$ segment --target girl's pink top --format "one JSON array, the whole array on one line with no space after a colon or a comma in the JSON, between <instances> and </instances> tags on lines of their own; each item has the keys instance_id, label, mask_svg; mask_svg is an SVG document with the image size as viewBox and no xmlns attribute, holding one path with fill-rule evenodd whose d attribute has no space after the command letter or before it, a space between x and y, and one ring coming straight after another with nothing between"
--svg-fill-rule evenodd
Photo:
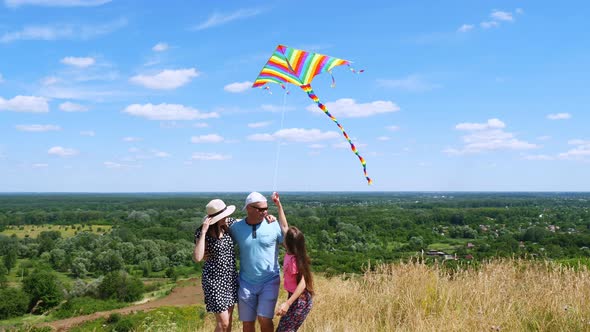
<instances>
[{"instance_id":1,"label":"girl's pink top","mask_svg":"<svg viewBox=\"0 0 590 332\"><path fill-rule=\"evenodd\" d=\"M285 254L284 259L283 267L284 279L284 287L289 293L294 293L297 287L297 278L298 270L296 262L296 256L289 254Z\"/></svg>"}]
</instances>

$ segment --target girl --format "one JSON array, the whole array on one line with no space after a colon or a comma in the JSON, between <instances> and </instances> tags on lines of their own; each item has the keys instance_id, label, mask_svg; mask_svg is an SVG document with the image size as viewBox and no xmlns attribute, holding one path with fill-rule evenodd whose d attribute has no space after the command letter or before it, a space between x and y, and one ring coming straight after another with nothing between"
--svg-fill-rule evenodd
<instances>
[{"instance_id":1,"label":"girl","mask_svg":"<svg viewBox=\"0 0 590 332\"><path fill-rule=\"evenodd\" d=\"M229 228L236 220L228 217L236 210L234 205L227 206L221 199L214 199L207 204L206 209L207 214L204 218L202 226L195 231L195 247L193 255L195 262L199 262L205 258L202 276L202 286L205 297L206 311L215 313L216 323L215 332L231 331L231 325L233 309L238 300L238 275L236 269L236 260L234 250L234 243L229 234Z\"/></svg>"},{"instance_id":2,"label":"girl","mask_svg":"<svg viewBox=\"0 0 590 332\"><path fill-rule=\"evenodd\" d=\"M288 293L288 298L286 302L282 303L276 311L276 315L281 316L277 331L281 332L286 331L297 331L305 319L312 308L313 280L310 268L310 259L307 253L304 235L297 227L289 227L284 239L284 243L287 251L284 258L283 273L284 271L284 287Z\"/></svg>"}]
</instances>

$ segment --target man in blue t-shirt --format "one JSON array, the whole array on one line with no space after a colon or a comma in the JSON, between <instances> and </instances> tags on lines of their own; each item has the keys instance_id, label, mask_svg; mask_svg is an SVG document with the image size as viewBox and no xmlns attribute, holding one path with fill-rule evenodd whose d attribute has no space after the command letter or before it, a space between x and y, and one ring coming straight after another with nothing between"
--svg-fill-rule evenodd
<instances>
[{"instance_id":1,"label":"man in blue t-shirt","mask_svg":"<svg viewBox=\"0 0 590 332\"><path fill-rule=\"evenodd\" d=\"M267 199L261 193L253 192L247 196L244 208L247 213L247 218L236 221L230 228L230 234L239 247L240 259L238 302L239 318L243 323L243 332L255 331L255 321L259 321L262 332L270 332L274 330L272 319L279 292L280 280L280 274L278 258L279 246L283 240L282 224L275 222L264 222L267 215L268 206Z\"/></svg>"}]
</instances>

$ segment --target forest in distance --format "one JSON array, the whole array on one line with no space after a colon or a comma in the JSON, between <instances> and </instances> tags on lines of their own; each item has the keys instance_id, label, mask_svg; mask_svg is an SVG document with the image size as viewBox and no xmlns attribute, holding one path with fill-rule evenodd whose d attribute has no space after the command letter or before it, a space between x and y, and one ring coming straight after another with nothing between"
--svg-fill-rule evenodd
<instances>
[{"instance_id":1,"label":"forest in distance","mask_svg":"<svg viewBox=\"0 0 590 332\"><path fill-rule=\"evenodd\" d=\"M228 204L236 205L235 218L243 217L242 207L246 193L135 193L109 194L27 193L23 194L0 194L0 283L7 286L0 293L0 302L7 298L16 299L8 309L0 306L0 319L57 310L51 314L58 318L68 317L78 314L83 306L100 310L119 307L142 298L146 292L153 291L158 285L144 282L153 279L199 276L202 265L192 262L193 233L201 223L206 203L213 198L221 198ZM521 258L527 260L549 260L569 266L590 265L590 193L458 192L281 192L281 197L290 225L299 227L305 234L314 272L327 276L360 274L382 263L394 263L420 260L428 264L437 264L450 271L465 268L477 268L478 264L497 258ZM36 293L35 283L54 281L44 291L55 289L52 295ZM273 204L269 204L270 212L277 214ZM66 298L71 305L60 305Z\"/></svg>"}]
</instances>

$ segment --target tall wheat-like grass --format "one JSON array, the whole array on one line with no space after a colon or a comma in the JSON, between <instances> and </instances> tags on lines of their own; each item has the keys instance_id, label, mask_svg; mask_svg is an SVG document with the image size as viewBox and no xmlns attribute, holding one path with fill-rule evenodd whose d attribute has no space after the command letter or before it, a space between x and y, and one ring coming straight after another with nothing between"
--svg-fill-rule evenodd
<instances>
[{"instance_id":1,"label":"tall wheat-like grass","mask_svg":"<svg viewBox=\"0 0 590 332\"><path fill-rule=\"evenodd\" d=\"M502 260L483 264L478 268L451 273L439 266L428 266L419 262L377 266L361 276L347 278L343 277L326 278L316 275L314 306L300 331L590 331L590 273L586 267L570 268L547 262L543 263L517 260ZM214 316L207 315L204 331L214 330ZM237 320L237 307L233 327L234 331L241 331L241 325Z\"/></svg>"}]
</instances>

